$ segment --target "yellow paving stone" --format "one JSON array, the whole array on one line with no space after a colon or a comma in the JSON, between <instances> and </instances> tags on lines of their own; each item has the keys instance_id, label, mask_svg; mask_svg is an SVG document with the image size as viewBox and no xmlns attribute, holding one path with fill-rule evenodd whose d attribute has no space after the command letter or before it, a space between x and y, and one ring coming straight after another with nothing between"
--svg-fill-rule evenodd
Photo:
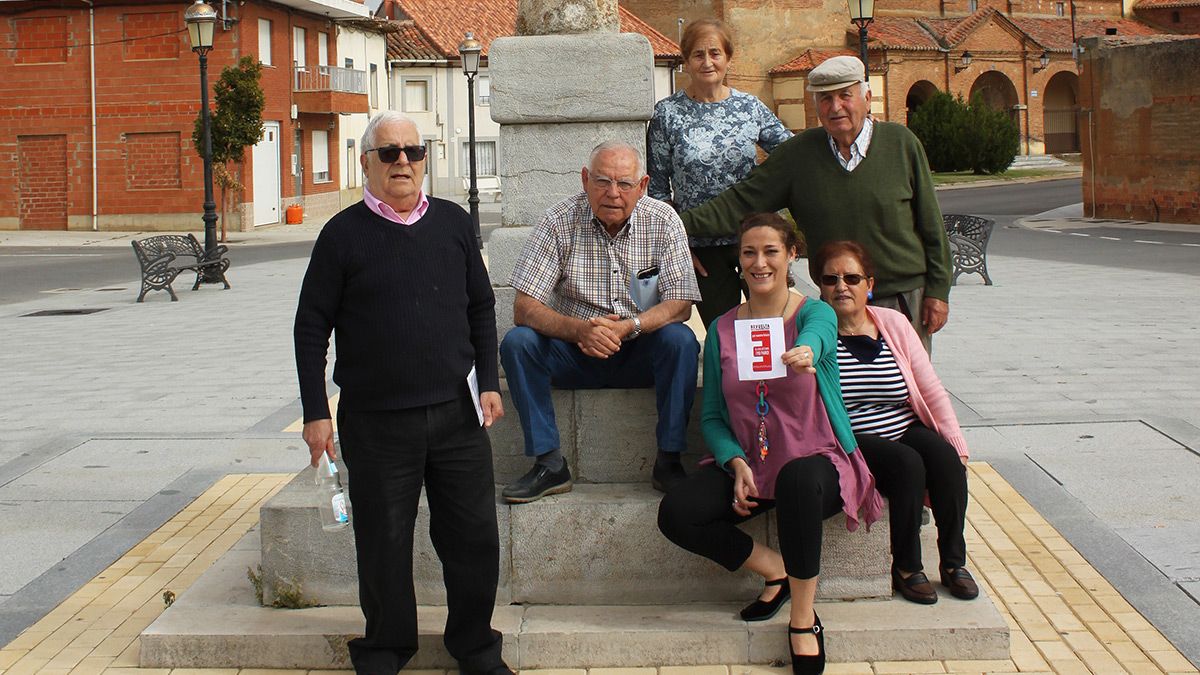
<instances>
[{"instance_id":1,"label":"yellow paving stone","mask_svg":"<svg viewBox=\"0 0 1200 675\"><path fill-rule=\"evenodd\" d=\"M353 672L348 669L346 670L310 670L308 675L343 675L348 672ZM205 675L210 671L198 671L194 675ZM174 670L172 675L179 673L179 670ZM192 675L194 674L185 674L188 675Z\"/></svg>"},{"instance_id":2,"label":"yellow paving stone","mask_svg":"<svg viewBox=\"0 0 1200 675\"><path fill-rule=\"evenodd\" d=\"M1092 671L1081 661L1076 658L1061 660L1053 660L1049 663L1054 672L1060 675L1094 675Z\"/></svg>"},{"instance_id":3,"label":"yellow paving stone","mask_svg":"<svg viewBox=\"0 0 1200 675\"><path fill-rule=\"evenodd\" d=\"M171 675L238 675L239 669L205 669L177 668L171 670ZM334 673L343 673L347 671L308 671L310 675L317 673L328 673L332 675Z\"/></svg>"},{"instance_id":4,"label":"yellow paving stone","mask_svg":"<svg viewBox=\"0 0 1200 675\"><path fill-rule=\"evenodd\" d=\"M652 667L648 668L592 668L588 670L588 675L656 675L658 669Z\"/></svg>"},{"instance_id":5,"label":"yellow paving stone","mask_svg":"<svg viewBox=\"0 0 1200 675\"><path fill-rule=\"evenodd\" d=\"M1069 646L1077 652L1084 651L1104 651L1104 647L1090 632L1084 631L1071 631L1063 634L1063 638Z\"/></svg>"},{"instance_id":6,"label":"yellow paving stone","mask_svg":"<svg viewBox=\"0 0 1200 675\"><path fill-rule=\"evenodd\" d=\"M1058 641L1035 641L1034 644L1047 660L1051 662L1058 660L1068 660L1074 657L1074 653L1064 642Z\"/></svg>"},{"instance_id":7,"label":"yellow paving stone","mask_svg":"<svg viewBox=\"0 0 1200 675\"><path fill-rule=\"evenodd\" d=\"M53 656L47 664L46 668L56 669L61 668L69 670L79 664L83 659L89 655L91 651L91 647L66 647Z\"/></svg>"},{"instance_id":8,"label":"yellow paving stone","mask_svg":"<svg viewBox=\"0 0 1200 675\"><path fill-rule=\"evenodd\" d=\"M1010 656L1020 672L1049 670L1049 666L1040 652L1024 633L1015 632L1010 635Z\"/></svg>"},{"instance_id":9,"label":"yellow paving stone","mask_svg":"<svg viewBox=\"0 0 1200 675\"><path fill-rule=\"evenodd\" d=\"M298 669L241 669L239 675L307 675L308 670Z\"/></svg>"},{"instance_id":10,"label":"yellow paving stone","mask_svg":"<svg viewBox=\"0 0 1200 675\"><path fill-rule=\"evenodd\" d=\"M848 663L828 663L824 672L828 675L866 675L874 672L869 662L850 662Z\"/></svg>"},{"instance_id":11,"label":"yellow paving stone","mask_svg":"<svg viewBox=\"0 0 1200 675\"><path fill-rule=\"evenodd\" d=\"M121 636L111 636L100 643L92 652L92 656L109 657L114 658L121 654L136 638L140 631L136 634Z\"/></svg>"},{"instance_id":12,"label":"yellow paving stone","mask_svg":"<svg viewBox=\"0 0 1200 675\"><path fill-rule=\"evenodd\" d=\"M1132 630L1128 631L1128 636L1144 650L1148 653L1153 652L1166 652L1175 651L1174 646L1156 630L1151 629L1149 630Z\"/></svg>"},{"instance_id":13,"label":"yellow paving stone","mask_svg":"<svg viewBox=\"0 0 1200 675\"><path fill-rule=\"evenodd\" d=\"M4 669L7 668L15 663L27 654L27 650L17 649L10 649L7 648L0 650L0 669Z\"/></svg>"},{"instance_id":14,"label":"yellow paving stone","mask_svg":"<svg viewBox=\"0 0 1200 675\"><path fill-rule=\"evenodd\" d=\"M1017 665L1010 659L1008 660L971 660L957 661L949 660L944 663L947 672L951 673L968 672L1017 672Z\"/></svg>"},{"instance_id":15,"label":"yellow paving stone","mask_svg":"<svg viewBox=\"0 0 1200 675\"><path fill-rule=\"evenodd\" d=\"M111 667L103 671L103 675L170 675L170 669L142 669L135 667Z\"/></svg>"},{"instance_id":16,"label":"yellow paving stone","mask_svg":"<svg viewBox=\"0 0 1200 675\"><path fill-rule=\"evenodd\" d=\"M26 656L12 666L5 670L5 675L33 675L39 672L49 659L43 658L37 658Z\"/></svg>"},{"instance_id":17,"label":"yellow paving stone","mask_svg":"<svg viewBox=\"0 0 1200 675\"><path fill-rule=\"evenodd\" d=\"M873 664L876 673L883 674L896 674L909 673L913 674L938 673L943 673L947 672L942 662L938 661L878 661Z\"/></svg>"},{"instance_id":18,"label":"yellow paving stone","mask_svg":"<svg viewBox=\"0 0 1200 675\"><path fill-rule=\"evenodd\" d=\"M4 647L5 649L18 650L28 650L32 648L49 636L50 631L37 629L36 624L34 628L28 629L20 634Z\"/></svg>"},{"instance_id":19,"label":"yellow paving stone","mask_svg":"<svg viewBox=\"0 0 1200 675\"><path fill-rule=\"evenodd\" d=\"M1148 656L1162 669L1169 672L1197 672L1187 659L1182 656L1178 651L1172 649L1168 651L1149 651Z\"/></svg>"},{"instance_id":20,"label":"yellow paving stone","mask_svg":"<svg viewBox=\"0 0 1200 675\"><path fill-rule=\"evenodd\" d=\"M728 675L729 671L729 667L722 665L712 665L708 666L664 666L659 669L660 675ZM574 674L575 671L561 671L561 675ZM543 671L520 671L523 673L540 673ZM554 671L554 675L560 675L560 671Z\"/></svg>"},{"instance_id":21,"label":"yellow paving stone","mask_svg":"<svg viewBox=\"0 0 1200 675\"><path fill-rule=\"evenodd\" d=\"M1078 650L1077 655L1082 659L1092 673L1119 673L1124 670L1119 661L1112 656L1109 652L1102 650L1097 651L1089 650Z\"/></svg>"},{"instance_id":22,"label":"yellow paving stone","mask_svg":"<svg viewBox=\"0 0 1200 675\"><path fill-rule=\"evenodd\" d=\"M134 640L114 659L112 665L115 667L126 667L135 668L140 665L140 641Z\"/></svg>"},{"instance_id":23,"label":"yellow paving stone","mask_svg":"<svg viewBox=\"0 0 1200 675\"><path fill-rule=\"evenodd\" d=\"M548 669L524 670L519 671L521 675L587 675L586 669ZM722 666L721 674L727 673Z\"/></svg>"},{"instance_id":24,"label":"yellow paving stone","mask_svg":"<svg viewBox=\"0 0 1200 675\"><path fill-rule=\"evenodd\" d=\"M71 675L99 675L108 667L112 660L112 657L90 656L85 658L76 666L70 672Z\"/></svg>"}]
</instances>

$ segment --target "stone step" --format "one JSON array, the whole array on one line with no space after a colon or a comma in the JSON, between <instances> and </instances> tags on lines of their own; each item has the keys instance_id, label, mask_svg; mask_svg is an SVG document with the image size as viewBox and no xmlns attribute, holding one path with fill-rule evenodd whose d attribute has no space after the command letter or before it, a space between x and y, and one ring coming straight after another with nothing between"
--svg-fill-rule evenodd
<instances>
[{"instance_id":1,"label":"stone step","mask_svg":"<svg viewBox=\"0 0 1200 675\"><path fill-rule=\"evenodd\" d=\"M494 627L504 633L504 657L510 666L525 669L727 664L762 664L788 660L785 611L771 621L753 624L740 621L735 613L742 602L627 606L584 606L508 605L495 608ZM345 642L361 633L363 620L357 607L320 607L292 610L259 607L245 572L259 562L257 532L253 532L217 562L140 636L140 664L152 668L228 668L341 669L349 666ZM973 602L960 602L943 593L938 605L924 606L898 600L818 603L818 611L826 628L827 651L831 661L895 661L1008 659L1008 626L985 593ZM453 668L456 664L443 647L440 632L445 620L445 607L420 607L420 649L409 668Z\"/></svg>"},{"instance_id":2,"label":"stone step","mask_svg":"<svg viewBox=\"0 0 1200 675\"><path fill-rule=\"evenodd\" d=\"M501 551L499 602L589 605L637 605L745 600L761 590L761 580L751 573L731 574L714 563L683 550L666 540L657 529L657 510L661 495L643 483L629 484L578 484L572 492L521 505L498 504ZM261 554L265 598L271 603L278 588L299 588L304 597L324 605L355 605L358 601L355 553L351 527L329 534L320 529L311 469L304 470L261 508ZM871 528L848 532L841 514L825 522L822 556L822 575L817 596L822 599L859 599L890 597L888 524L885 516ZM414 579L419 603L433 605L445 603L440 564L428 535L428 506L423 496L418 513L414 551ZM742 526L756 539L777 548L775 516L772 512Z\"/></svg>"}]
</instances>

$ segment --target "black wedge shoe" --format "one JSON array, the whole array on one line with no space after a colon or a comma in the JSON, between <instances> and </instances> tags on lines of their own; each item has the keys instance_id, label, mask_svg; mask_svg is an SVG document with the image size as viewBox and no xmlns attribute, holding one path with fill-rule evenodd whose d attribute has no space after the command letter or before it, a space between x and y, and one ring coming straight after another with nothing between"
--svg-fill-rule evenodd
<instances>
[{"instance_id":1,"label":"black wedge shoe","mask_svg":"<svg viewBox=\"0 0 1200 675\"><path fill-rule=\"evenodd\" d=\"M790 597L790 587L787 576L780 579L765 581L765 587L777 586L782 587L771 600L765 600L757 599L740 611L741 618L745 621L764 621L773 617Z\"/></svg>"},{"instance_id":2,"label":"black wedge shoe","mask_svg":"<svg viewBox=\"0 0 1200 675\"><path fill-rule=\"evenodd\" d=\"M824 672L826 661L823 626L814 610L814 621L813 626L806 628L797 628L789 625L788 629L789 635L789 650L792 660L792 671L794 675L819 675ZM791 651L790 634L814 634L818 642L818 653L814 655L798 655Z\"/></svg>"}]
</instances>

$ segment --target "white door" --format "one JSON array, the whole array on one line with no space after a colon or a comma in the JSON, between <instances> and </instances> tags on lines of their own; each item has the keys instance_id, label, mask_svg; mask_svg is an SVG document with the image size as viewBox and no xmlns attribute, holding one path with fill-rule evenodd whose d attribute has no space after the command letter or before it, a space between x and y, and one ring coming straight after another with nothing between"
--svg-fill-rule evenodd
<instances>
[{"instance_id":1,"label":"white door","mask_svg":"<svg viewBox=\"0 0 1200 675\"><path fill-rule=\"evenodd\" d=\"M252 168L254 203L254 225L258 226L280 222L280 141L279 137L280 123L276 121L265 121L262 139L252 148Z\"/></svg>"}]
</instances>

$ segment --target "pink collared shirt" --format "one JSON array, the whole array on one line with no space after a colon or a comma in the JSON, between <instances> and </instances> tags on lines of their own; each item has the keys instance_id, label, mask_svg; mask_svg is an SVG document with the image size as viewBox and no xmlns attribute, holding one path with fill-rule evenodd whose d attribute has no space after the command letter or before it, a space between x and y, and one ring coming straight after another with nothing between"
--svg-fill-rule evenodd
<instances>
[{"instance_id":1,"label":"pink collared shirt","mask_svg":"<svg viewBox=\"0 0 1200 675\"><path fill-rule=\"evenodd\" d=\"M401 217L391 206L372 195L364 184L363 191L363 199L368 208L376 214L390 221L404 225L411 225L423 217L429 207L429 201L423 190L419 190L417 206L408 214L407 218Z\"/></svg>"}]
</instances>

